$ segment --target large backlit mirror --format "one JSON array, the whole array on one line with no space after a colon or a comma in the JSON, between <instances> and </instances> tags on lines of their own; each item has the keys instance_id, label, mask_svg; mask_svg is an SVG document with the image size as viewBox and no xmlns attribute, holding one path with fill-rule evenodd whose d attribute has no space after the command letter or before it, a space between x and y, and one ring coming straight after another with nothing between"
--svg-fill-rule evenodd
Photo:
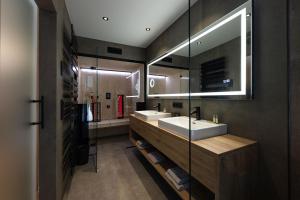
<instances>
[{"instance_id":1,"label":"large backlit mirror","mask_svg":"<svg viewBox=\"0 0 300 200\"><path fill-rule=\"evenodd\" d=\"M164 55L150 62L147 66L148 71L147 84L147 93L149 98L185 98L189 96L194 97L201 97L239 99L246 99L252 97L252 72L252 3L249 1L234 10L211 24L192 36L188 39L164 54ZM182 66L172 67L167 67L163 63L174 56L182 61Z\"/></svg>"}]
</instances>

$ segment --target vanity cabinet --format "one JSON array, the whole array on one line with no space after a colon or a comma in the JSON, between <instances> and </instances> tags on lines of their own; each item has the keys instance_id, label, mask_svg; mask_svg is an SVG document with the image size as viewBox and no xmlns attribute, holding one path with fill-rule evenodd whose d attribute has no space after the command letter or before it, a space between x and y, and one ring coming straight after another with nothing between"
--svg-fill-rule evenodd
<instances>
[{"instance_id":1,"label":"vanity cabinet","mask_svg":"<svg viewBox=\"0 0 300 200\"><path fill-rule=\"evenodd\" d=\"M251 195L255 186L257 161L257 143L254 141L228 134L191 142L191 154L189 154L189 142L188 140L171 132L158 127L158 121L146 121L132 115L130 117L130 139L134 141L132 134L135 133L143 138L174 163L183 169L187 172L189 171L189 155L191 156L191 176L211 191L214 195L216 200L242 200L253 199ZM192 187L194 191L198 189L193 187ZM186 197L181 195L184 200Z\"/></svg>"}]
</instances>

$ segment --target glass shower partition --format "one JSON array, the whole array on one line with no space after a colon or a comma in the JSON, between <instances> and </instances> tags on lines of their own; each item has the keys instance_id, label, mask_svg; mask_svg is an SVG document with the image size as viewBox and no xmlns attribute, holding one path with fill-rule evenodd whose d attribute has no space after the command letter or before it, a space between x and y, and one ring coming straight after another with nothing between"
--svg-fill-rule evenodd
<instances>
[{"instance_id":1,"label":"glass shower partition","mask_svg":"<svg viewBox=\"0 0 300 200\"><path fill-rule=\"evenodd\" d=\"M79 75L79 98L78 100L80 104L84 104L85 106L85 113L84 111L85 118L87 122L97 122L101 121L101 104L99 100L99 80L100 76L99 75L99 71L97 70L98 66L98 60L97 58L87 57L79 57L80 74Z\"/></svg>"}]
</instances>

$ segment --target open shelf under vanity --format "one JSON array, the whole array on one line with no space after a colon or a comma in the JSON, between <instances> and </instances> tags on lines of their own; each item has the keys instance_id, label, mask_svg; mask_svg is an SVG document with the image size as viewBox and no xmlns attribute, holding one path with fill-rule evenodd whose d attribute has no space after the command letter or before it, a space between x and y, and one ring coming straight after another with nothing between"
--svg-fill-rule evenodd
<instances>
[{"instance_id":1,"label":"open shelf under vanity","mask_svg":"<svg viewBox=\"0 0 300 200\"><path fill-rule=\"evenodd\" d=\"M169 185L179 196L181 199L188 200L189 198L189 190L188 188L180 191L176 189L176 188L170 180L165 175L167 170L171 168L178 167L176 164L167 158L163 161L160 163L154 164L151 160L148 155L148 153L155 151L159 151L157 149L152 146L150 148L144 149L137 148L137 149L153 167L157 172ZM203 199L208 200L213 200L215 195L197 181L196 180L192 178L192 191L194 191L191 197L191 199L195 200L199 200ZM129 138L133 145L137 146L136 145L137 140L144 139L132 130L130 130L129 134Z\"/></svg>"},{"instance_id":2,"label":"open shelf under vanity","mask_svg":"<svg viewBox=\"0 0 300 200\"><path fill-rule=\"evenodd\" d=\"M202 199L229 200L241 199L246 200L251 198L248 194L255 186L257 156L257 143L254 141L228 134L224 135L201 140L191 141L191 168L192 184L191 182L192 199ZM171 181L167 178L165 174L168 169L177 166L187 172L189 171L189 141L184 138L158 127L157 121L146 121L131 114L130 119L130 124L129 139L136 146L136 141L142 139L152 146L148 149L143 149L137 148L146 159L154 168L166 181L182 199L189 199L189 189L178 191ZM159 152L167 158L162 163L154 164L149 158L148 153L154 150ZM239 190L234 189L239 187Z\"/></svg>"}]
</instances>

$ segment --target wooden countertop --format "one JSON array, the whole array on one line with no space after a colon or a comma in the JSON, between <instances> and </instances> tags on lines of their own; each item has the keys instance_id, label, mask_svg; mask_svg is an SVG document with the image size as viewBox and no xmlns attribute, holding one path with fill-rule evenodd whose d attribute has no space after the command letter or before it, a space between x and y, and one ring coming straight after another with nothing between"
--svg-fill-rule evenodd
<instances>
[{"instance_id":1,"label":"wooden countertop","mask_svg":"<svg viewBox=\"0 0 300 200\"><path fill-rule=\"evenodd\" d=\"M218 155L221 155L226 154L251 145L256 144L256 141L251 140L233 135L229 134L225 134L227 135L223 135L209 138L205 139L192 141L191 143L196 147L208 150L209 151ZM189 141L185 138L177 135L165 129L163 129L158 126L158 122L157 120L153 121L147 121L135 116L133 113L131 116L148 124L164 131L174 135L187 141Z\"/></svg>"}]
</instances>

